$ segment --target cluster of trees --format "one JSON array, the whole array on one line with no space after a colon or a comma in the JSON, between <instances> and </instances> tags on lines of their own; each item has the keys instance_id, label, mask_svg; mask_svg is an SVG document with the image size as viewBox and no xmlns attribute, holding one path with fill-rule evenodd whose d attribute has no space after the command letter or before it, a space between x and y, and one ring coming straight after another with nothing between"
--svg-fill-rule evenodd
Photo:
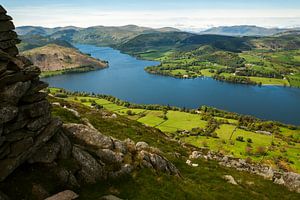
<instances>
[{"instance_id":1,"label":"cluster of trees","mask_svg":"<svg viewBox=\"0 0 300 200\"><path fill-rule=\"evenodd\" d=\"M193 128L191 132L191 135L198 136L204 136L209 137L218 138L218 136L216 132L215 132L219 127L220 124L219 123L216 119L209 115L206 115L202 116L202 119L207 121L206 127L204 129L202 128Z\"/></svg>"},{"instance_id":2,"label":"cluster of trees","mask_svg":"<svg viewBox=\"0 0 300 200\"><path fill-rule=\"evenodd\" d=\"M273 72L269 71L265 71L261 70L260 71L252 69L246 68L248 69L236 70L234 73L239 76L254 76L259 77L274 78L278 78L280 79L284 77L279 73L274 71Z\"/></svg>"},{"instance_id":3,"label":"cluster of trees","mask_svg":"<svg viewBox=\"0 0 300 200\"><path fill-rule=\"evenodd\" d=\"M253 81L249 78L245 77L241 77L231 76L226 77L222 75L217 75L217 74L212 77L215 79L221 81L233 83L244 84L253 85L257 85L257 83ZM258 84L261 85L261 83Z\"/></svg>"}]
</instances>

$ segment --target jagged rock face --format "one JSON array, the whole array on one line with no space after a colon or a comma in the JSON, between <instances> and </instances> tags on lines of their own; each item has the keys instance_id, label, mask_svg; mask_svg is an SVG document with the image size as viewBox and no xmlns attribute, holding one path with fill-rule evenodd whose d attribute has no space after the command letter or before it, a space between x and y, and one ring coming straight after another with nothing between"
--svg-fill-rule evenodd
<instances>
[{"instance_id":1,"label":"jagged rock face","mask_svg":"<svg viewBox=\"0 0 300 200\"><path fill-rule=\"evenodd\" d=\"M144 142L139 142L136 144L132 141L128 139L124 141L121 141L102 134L94 128L81 124L63 124L63 132L68 136L74 145L72 152L72 156L77 162L81 168L77 173L79 175L79 179L84 183L93 183L97 181L112 178L114 179L129 174L134 169L138 167L145 167L175 175L179 175L179 172L176 167L165 158L163 156L156 154L154 149ZM130 157L127 162L123 157Z\"/></svg>"}]
</instances>

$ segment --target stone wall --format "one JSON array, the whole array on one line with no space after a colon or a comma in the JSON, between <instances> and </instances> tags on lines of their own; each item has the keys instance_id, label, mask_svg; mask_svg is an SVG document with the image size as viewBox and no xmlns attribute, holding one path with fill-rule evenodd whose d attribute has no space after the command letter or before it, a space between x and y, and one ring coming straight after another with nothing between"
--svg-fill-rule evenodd
<instances>
[{"instance_id":1,"label":"stone wall","mask_svg":"<svg viewBox=\"0 0 300 200\"><path fill-rule=\"evenodd\" d=\"M40 91L48 86L39 80L40 70L24 57L18 55L18 51L16 44L20 42L17 38L17 34L13 31L14 27L11 17L7 15L4 8L0 6L0 170L0 181L2 181L20 165L26 161L54 135L60 127L61 123L59 120L51 118L51 108L50 104L46 99L47 94Z\"/></svg>"}]
</instances>

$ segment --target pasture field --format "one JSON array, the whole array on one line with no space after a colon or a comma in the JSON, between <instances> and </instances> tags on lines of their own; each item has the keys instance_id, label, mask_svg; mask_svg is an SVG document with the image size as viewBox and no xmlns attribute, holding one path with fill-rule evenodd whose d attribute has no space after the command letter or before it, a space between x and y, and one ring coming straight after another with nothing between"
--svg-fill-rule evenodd
<instances>
[{"instance_id":1,"label":"pasture field","mask_svg":"<svg viewBox=\"0 0 300 200\"><path fill-rule=\"evenodd\" d=\"M210 123L202 112L192 113L186 111L174 110L150 110L138 108L129 108L123 105L119 105L106 99L88 96L73 95L68 94L63 99L67 101L74 102L90 107L93 102L101 106L107 110L136 121L148 126L156 128L160 130L169 136L195 146L200 147L206 147L214 151L219 152L236 157L247 159L257 162L264 162L270 164L283 166L288 169L300 172L300 128L289 128L289 126L277 125L279 129L275 132L266 134L262 133L258 133L253 130L248 130L239 126L239 121L236 119L217 116L212 117L218 121L218 126L214 132L216 137L196 135L192 134L194 129L207 129ZM50 88L51 95L64 94L62 90L54 88Z\"/></svg>"}]
</instances>

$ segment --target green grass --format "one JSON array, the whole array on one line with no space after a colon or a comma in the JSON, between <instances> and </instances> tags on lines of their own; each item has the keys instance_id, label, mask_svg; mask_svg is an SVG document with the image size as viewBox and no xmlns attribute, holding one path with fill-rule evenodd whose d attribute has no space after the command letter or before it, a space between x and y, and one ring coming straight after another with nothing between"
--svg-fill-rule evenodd
<instances>
[{"instance_id":1,"label":"green grass","mask_svg":"<svg viewBox=\"0 0 300 200\"><path fill-rule=\"evenodd\" d=\"M124 199L142 200L147 199L230 199L275 199L279 197L282 199L299 199L300 195L289 191L282 186L273 184L270 180L265 180L261 177L244 172L240 172L230 168L221 167L215 161L207 161L200 159L194 162L200 165L197 167L190 167L185 162L190 152L190 149L184 148L175 141L170 140L161 132L155 128L147 127L140 123L121 116L113 119L109 118L103 118L102 112L110 112L106 110L96 111L81 103L70 101L70 99L59 99L50 97L51 101L59 102L66 105L70 108L75 109L79 112L81 116L86 118L103 134L111 136L122 140L130 137L133 141L144 141L155 147L159 148L168 159L173 162L180 171L182 177L169 176L163 173L155 173L148 169L142 169L135 171L130 175L120 179L100 182L96 184L83 186L79 194L81 199L89 200L92 199L99 199L102 195L113 194ZM174 115L171 120L177 121L181 118L192 122L194 117L190 114L170 112L170 115ZM228 174L232 175L239 185L235 186L228 183L221 177ZM231 129L234 127L228 124L229 127L224 126L221 131L225 138L230 134L226 130L227 128ZM67 110L57 106L58 116ZM180 153L183 157L174 157L174 152ZM158 116L163 113L155 112L150 115ZM46 177L43 181L47 181Z\"/></svg>"},{"instance_id":2,"label":"green grass","mask_svg":"<svg viewBox=\"0 0 300 200\"><path fill-rule=\"evenodd\" d=\"M215 119L226 121L231 124L221 124L219 128L215 131L219 138L210 138L202 136L179 136L182 141L199 147L208 146L211 150L223 152L223 153L233 155L236 157L245 158L249 157L255 161L261 161L262 156L257 156L255 153L258 147L265 147L267 148L271 146L272 141L278 146L271 151L265 156L264 161L272 164L274 159L280 156L291 160L293 163L288 164L290 168L296 171L300 171L300 156L296 150L300 149L300 143L291 144L287 143L290 138L294 138L294 140L300 139L300 129L294 130L284 127L280 127L282 138L260 134L254 132L237 129L232 138L233 143L232 145L229 139L234 129L236 128L238 121L234 119L229 119L222 117L214 117ZM194 114L186 112L168 110L165 116L163 111L156 110L136 109L123 107L104 99L92 97L70 96L64 99L70 102L75 102L83 105L89 109L92 101L94 101L102 106L109 111L114 112L129 119L134 120L149 127L154 127L172 137L177 137L177 131L190 131L194 128L201 128L205 129L208 121L202 120L202 114ZM56 113L60 111L54 109L54 114L62 116L64 120L68 120L78 122L79 119L69 116L71 113ZM250 144L252 148L252 154L246 154L247 140L249 138L254 142ZM62 93L59 89L50 88L51 93ZM236 141L236 137L241 136L244 138L245 142ZM282 148L285 148L286 152L281 152ZM128 110L132 111L130 115L128 115Z\"/></svg>"},{"instance_id":3,"label":"green grass","mask_svg":"<svg viewBox=\"0 0 300 200\"><path fill-rule=\"evenodd\" d=\"M290 85L288 81L289 80L283 79L268 78L260 77L250 77L251 80L256 82L258 83L262 83L262 85L275 85L284 86L288 86Z\"/></svg>"}]
</instances>

